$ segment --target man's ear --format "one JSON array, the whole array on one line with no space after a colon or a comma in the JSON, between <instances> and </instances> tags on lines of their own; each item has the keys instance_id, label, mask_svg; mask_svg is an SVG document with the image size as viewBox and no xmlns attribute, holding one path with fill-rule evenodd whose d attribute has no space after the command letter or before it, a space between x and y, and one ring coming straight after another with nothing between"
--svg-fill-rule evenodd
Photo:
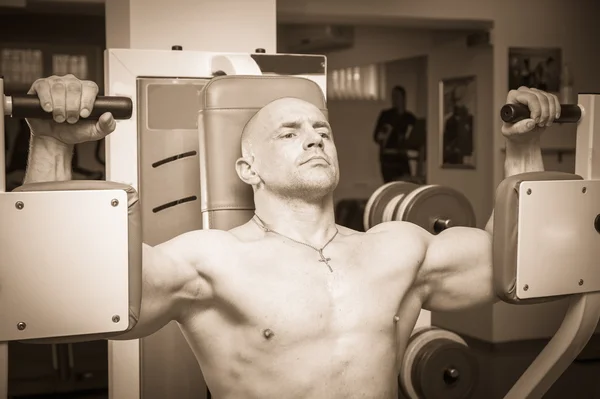
<instances>
[{"instance_id":1,"label":"man's ear","mask_svg":"<svg viewBox=\"0 0 600 399\"><path fill-rule=\"evenodd\" d=\"M254 186L259 184L261 180L256 172L253 167L254 157L240 157L236 162L236 170L238 175L243 182L250 185Z\"/></svg>"}]
</instances>

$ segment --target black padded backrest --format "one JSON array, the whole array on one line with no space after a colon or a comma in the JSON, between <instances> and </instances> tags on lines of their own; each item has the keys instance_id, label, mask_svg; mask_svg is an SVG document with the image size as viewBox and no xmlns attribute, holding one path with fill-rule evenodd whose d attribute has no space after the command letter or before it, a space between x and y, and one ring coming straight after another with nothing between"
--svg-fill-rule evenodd
<instances>
[{"instance_id":1,"label":"black padded backrest","mask_svg":"<svg viewBox=\"0 0 600 399\"><path fill-rule=\"evenodd\" d=\"M243 128L254 114L261 108L274 100L285 97L295 97L314 104L327 116L325 95L319 85L310 79L290 76L254 76L233 75L214 78L202 89L201 104L198 120L201 192L201 205L204 228L228 230L243 224L250 220L254 211L253 193L252 188L240 180L235 169L235 162L241 155L241 145L240 141Z\"/></svg>"}]
</instances>

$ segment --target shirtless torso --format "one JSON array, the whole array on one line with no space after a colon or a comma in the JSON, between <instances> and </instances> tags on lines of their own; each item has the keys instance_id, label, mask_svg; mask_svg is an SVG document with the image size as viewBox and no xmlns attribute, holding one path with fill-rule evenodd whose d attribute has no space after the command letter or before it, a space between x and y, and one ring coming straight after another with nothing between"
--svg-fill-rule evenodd
<instances>
[{"instance_id":1,"label":"shirtless torso","mask_svg":"<svg viewBox=\"0 0 600 399\"><path fill-rule=\"evenodd\" d=\"M196 266L201 277L200 299L194 302L179 324L199 362L214 398L223 399L281 398L294 399L306 398L317 399L355 398L396 399L398 394L397 377L406 344L421 309L421 299L412 288L426 248L404 223L394 223L393 227L381 225L364 234L339 226L339 236L325 248L333 273L320 260L318 252L271 233L262 232L253 222L228 231L198 231L200 260Z\"/></svg>"}]
</instances>

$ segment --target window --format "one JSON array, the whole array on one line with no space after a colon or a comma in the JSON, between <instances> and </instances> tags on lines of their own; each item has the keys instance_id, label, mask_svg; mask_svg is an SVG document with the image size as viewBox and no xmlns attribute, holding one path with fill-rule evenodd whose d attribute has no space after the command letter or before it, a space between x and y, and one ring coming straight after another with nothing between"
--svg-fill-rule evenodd
<instances>
[{"instance_id":1,"label":"window","mask_svg":"<svg viewBox=\"0 0 600 399\"><path fill-rule=\"evenodd\" d=\"M363 100L378 101L385 100L385 64L372 64L365 66L359 66L330 70L327 77L328 81L328 98L335 100Z\"/></svg>"}]
</instances>

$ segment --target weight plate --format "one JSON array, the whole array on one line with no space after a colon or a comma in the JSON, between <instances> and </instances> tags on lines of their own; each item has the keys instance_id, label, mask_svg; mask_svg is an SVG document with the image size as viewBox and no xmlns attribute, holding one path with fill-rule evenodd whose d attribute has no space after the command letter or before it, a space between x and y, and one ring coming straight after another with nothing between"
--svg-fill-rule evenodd
<instances>
[{"instance_id":1,"label":"weight plate","mask_svg":"<svg viewBox=\"0 0 600 399\"><path fill-rule=\"evenodd\" d=\"M382 222L389 222L394 220L394 216L401 202L405 196L404 194L400 194L395 197L389 201L387 205L385 206L384 211L382 217Z\"/></svg>"},{"instance_id":2,"label":"weight plate","mask_svg":"<svg viewBox=\"0 0 600 399\"><path fill-rule=\"evenodd\" d=\"M468 347L450 340L438 339L431 342L422 349L418 362L413 365L412 375L415 386L423 399L467 399L472 397L478 376L478 367L477 362Z\"/></svg>"},{"instance_id":3,"label":"weight plate","mask_svg":"<svg viewBox=\"0 0 600 399\"><path fill-rule=\"evenodd\" d=\"M414 223L420 226L433 234L437 234L446 228L456 226L475 227L475 214L470 202L462 193L449 187L437 185L426 185L414 190L405 197L397 211L396 210L395 220L402 220Z\"/></svg>"},{"instance_id":4,"label":"weight plate","mask_svg":"<svg viewBox=\"0 0 600 399\"><path fill-rule=\"evenodd\" d=\"M363 222L365 231L382 222L386 206L395 198L399 196L403 196L420 186L413 183L399 181L395 181L383 185L376 190L370 197L365 207L365 211L363 215Z\"/></svg>"},{"instance_id":5,"label":"weight plate","mask_svg":"<svg viewBox=\"0 0 600 399\"><path fill-rule=\"evenodd\" d=\"M423 399L420 395L419 383L413 379L413 370L415 365L422 356L422 351L427 345L436 340L450 341L462 346L467 347L466 343L461 337L454 333L437 327L430 326L415 329L410 338L402 361L400 373L398 379L400 388L408 399Z\"/></svg>"}]
</instances>

